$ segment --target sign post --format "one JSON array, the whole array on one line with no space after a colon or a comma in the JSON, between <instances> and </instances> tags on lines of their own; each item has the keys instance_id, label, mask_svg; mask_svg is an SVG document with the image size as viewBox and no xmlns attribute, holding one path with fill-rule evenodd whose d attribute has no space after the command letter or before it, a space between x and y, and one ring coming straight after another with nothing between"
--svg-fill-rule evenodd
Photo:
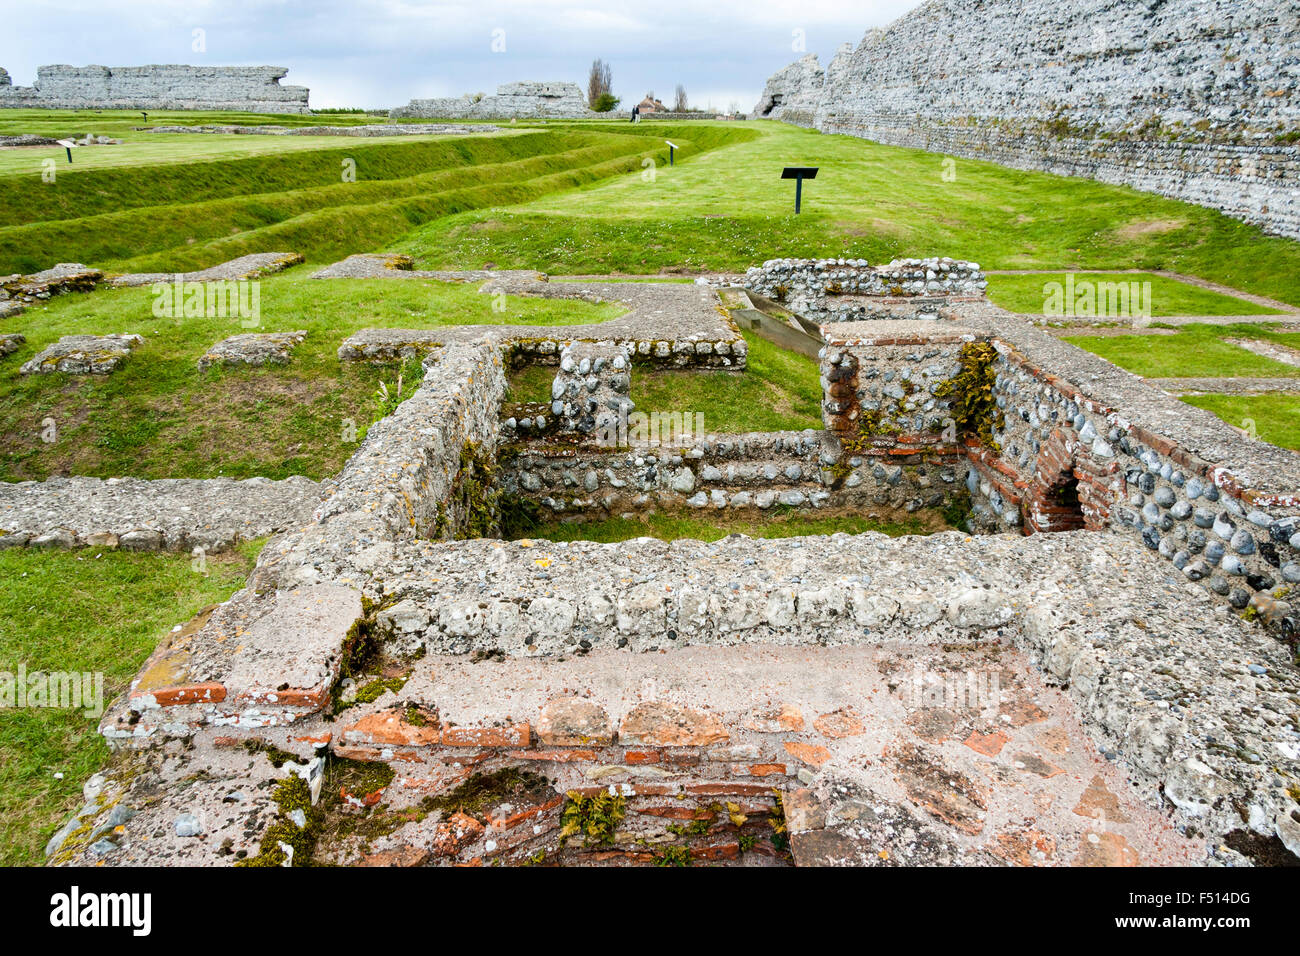
<instances>
[{"instance_id":1,"label":"sign post","mask_svg":"<svg viewBox=\"0 0 1300 956\"><path fill-rule=\"evenodd\" d=\"M801 210L802 186L804 179L815 179L820 167L785 167L781 179L795 179L796 185L795 214L799 214Z\"/></svg>"},{"instance_id":2,"label":"sign post","mask_svg":"<svg viewBox=\"0 0 1300 956\"><path fill-rule=\"evenodd\" d=\"M677 147L670 141L665 141L670 148L670 168L674 165L675 150Z\"/></svg>"},{"instance_id":3,"label":"sign post","mask_svg":"<svg viewBox=\"0 0 1300 956\"><path fill-rule=\"evenodd\" d=\"M70 140L62 139L55 142L64 147L67 154L68 163L73 163L71 149L80 145Z\"/></svg>"}]
</instances>

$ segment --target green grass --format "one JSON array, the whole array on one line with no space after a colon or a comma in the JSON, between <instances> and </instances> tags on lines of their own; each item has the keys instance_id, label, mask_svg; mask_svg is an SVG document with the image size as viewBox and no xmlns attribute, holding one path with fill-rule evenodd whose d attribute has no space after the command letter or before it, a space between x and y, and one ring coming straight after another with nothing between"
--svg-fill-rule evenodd
<instances>
[{"instance_id":1,"label":"green grass","mask_svg":"<svg viewBox=\"0 0 1300 956\"><path fill-rule=\"evenodd\" d=\"M705 431L723 433L812 429L822 429L820 380L817 364L812 359L783 349L751 333L743 333L749 347L747 369L740 373L708 371L667 371L634 366L630 392L639 412L662 412L703 413ZM548 402L555 369L547 366L528 366L512 374L510 400L521 402Z\"/></svg>"},{"instance_id":2,"label":"green grass","mask_svg":"<svg viewBox=\"0 0 1300 956\"><path fill-rule=\"evenodd\" d=\"M700 271L736 271L776 256L845 255L881 262L900 256L948 255L973 260L990 269L1163 269L1202 277L1300 305L1300 242L1274 237L1208 209L1093 181L1009 169L976 161L956 160L956 181L942 181L944 156L765 122L741 124L762 134L757 139L704 153L671 169L659 169L653 183L631 174L507 208L481 208L418 228L399 245L429 265L528 267L559 273L648 272L681 268ZM822 172L805 190L804 214L792 216L793 185L779 178L782 166L792 163L818 164Z\"/></svg>"},{"instance_id":3,"label":"green grass","mask_svg":"<svg viewBox=\"0 0 1300 956\"><path fill-rule=\"evenodd\" d=\"M210 158L223 141L248 142L249 136L151 136L161 150L152 165L61 169L55 183L42 183L37 164L25 175L0 176L0 272L33 271L59 261L79 261L117 271L169 271L198 268L251 252L292 250L320 260L375 249L434 219L474 208L528 201L554 190L571 188L641 168L644 157L664 162L662 142L613 125L519 129L486 136L342 141L335 137L313 149L276 147L294 139L266 138L271 145L241 158ZM741 129L682 135L683 154L688 155L755 134ZM356 182L343 182L343 163L355 162Z\"/></svg>"},{"instance_id":4,"label":"green grass","mask_svg":"<svg viewBox=\"0 0 1300 956\"><path fill-rule=\"evenodd\" d=\"M57 297L3 324L28 336L26 346L0 361L0 480L42 479L54 474L143 477L285 477L296 473L319 479L337 472L357 444L345 440L344 419L352 419L359 432L373 419L379 382L396 385L397 367L338 361L337 348L350 333L366 327L427 328L468 324L558 325L604 321L622 313L621 305L507 297L505 313L492 311L494 297L480 294L474 285L413 280L308 280L315 266L305 265L261 281L261 331L308 330L288 366L198 371L195 362L213 343L244 330L237 318L154 318L152 289L106 289ZM108 376L19 375L18 366L60 336L75 333L137 333L146 338L122 368ZM58 425L58 442L41 441L41 422L48 417ZM406 370L408 388L418 367Z\"/></svg>"},{"instance_id":5,"label":"green grass","mask_svg":"<svg viewBox=\"0 0 1300 956\"><path fill-rule=\"evenodd\" d=\"M34 551L20 548L0 552L0 642L0 669L14 673L20 664L31 671L103 672L106 705L122 691L164 634L207 605L225 600L244 583L261 543L246 545L228 555L208 556L206 573L195 572L188 555L137 554L111 551ZM78 711L28 708L0 711L0 866L38 864L50 835L81 802L81 787L86 778L106 762L109 751L97 732L97 720Z\"/></svg>"},{"instance_id":6,"label":"green grass","mask_svg":"<svg viewBox=\"0 0 1300 956\"><path fill-rule=\"evenodd\" d=\"M1278 315L1278 311L1238 298L1184 283L1168 277L1146 273L1076 273L1074 277L1076 291L1083 282L1150 283L1150 317L1194 315ZM1013 312L1043 315L1048 297L1045 288L1051 282L1059 283L1063 288L1066 282L1065 273L1032 275L1001 275L989 277L988 296L998 305Z\"/></svg>"},{"instance_id":7,"label":"green grass","mask_svg":"<svg viewBox=\"0 0 1300 956\"><path fill-rule=\"evenodd\" d=\"M1173 335L1070 336L1064 339L1140 376L1151 378L1212 377L1300 377L1300 368L1259 356L1223 340L1227 338L1247 338L1264 340L1300 348L1300 333L1279 332L1261 325L1239 323L1225 326L1201 324L1183 326Z\"/></svg>"},{"instance_id":8,"label":"green grass","mask_svg":"<svg viewBox=\"0 0 1300 956\"><path fill-rule=\"evenodd\" d=\"M714 541L735 533L765 539L845 533L854 534L879 532L892 536L928 534L938 530L933 521L911 516L901 520L889 521L858 515L814 516L792 511L772 511L761 518L712 516L703 518L657 512L631 519L621 517L569 523L546 524L531 537L556 541L591 541L601 543L613 543L641 537L651 537L666 541L685 539Z\"/></svg>"},{"instance_id":9,"label":"green grass","mask_svg":"<svg viewBox=\"0 0 1300 956\"><path fill-rule=\"evenodd\" d=\"M1300 451L1300 395L1289 393L1269 393L1249 396L1219 395L1183 396L1182 401L1211 412L1235 427L1250 429L1252 422L1256 437L1281 447Z\"/></svg>"},{"instance_id":10,"label":"green grass","mask_svg":"<svg viewBox=\"0 0 1300 956\"><path fill-rule=\"evenodd\" d=\"M132 135L137 127L146 125L139 110L87 110L5 109L0 115L0 135L31 133L47 136L62 136L69 133L83 134L89 132L120 137ZM322 125L349 126L391 121L366 114L283 114L204 110L194 111L150 110L147 126L180 125L194 126L209 125L276 126L297 127Z\"/></svg>"}]
</instances>

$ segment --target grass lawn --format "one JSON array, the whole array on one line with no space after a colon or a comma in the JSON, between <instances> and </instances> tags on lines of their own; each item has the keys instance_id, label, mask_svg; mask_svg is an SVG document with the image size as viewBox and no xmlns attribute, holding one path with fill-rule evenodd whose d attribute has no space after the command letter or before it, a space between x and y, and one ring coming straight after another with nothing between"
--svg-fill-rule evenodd
<instances>
[{"instance_id":1,"label":"grass lawn","mask_svg":"<svg viewBox=\"0 0 1300 956\"><path fill-rule=\"evenodd\" d=\"M754 334L744 332L749 349L745 372L655 370L634 365L630 394L639 412L662 412L703 413L705 431L719 433L813 429L822 429L820 380L816 361L783 349ZM509 400L519 402L549 402L555 368L537 365L526 367L512 374Z\"/></svg>"},{"instance_id":2,"label":"grass lawn","mask_svg":"<svg viewBox=\"0 0 1300 956\"><path fill-rule=\"evenodd\" d=\"M943 181L943 156L763 121L736 125L761 132L759 138L703 153L671 169L659 168L652 182L635 173L504 208L481 208L419 227L398 246L431 266L481 267L485 262L564 273L657 272L665 268L733 272L774 257L842 255L882 262L900 256L948 255L973 260L990 269L1165 269L1205 278L1300 305L1300 243L1272 236L1208 209L1094 181L1010 169L972 160L956 160L956 181ZM819 178L805 189L803 215L792 216L793 185L779 178L781 167L793 163L819 165Z\"/></svg>"},{"instance_id":3,"label":"grass lawn","mask_svg":"<svg viewBox=\"0 0 1300 956\"><path fill-rule=\"evenodd\" d=\"M816 516L793 511L772 510L760 518L728 516L709 511L706 518L657 512L632 519L616 518L544 525L533 534L534 538L556 541L592 541L602 543L613 543L640 537L652 537L667 541L682 539L714 541L731 534L742 534L757 538L778 538L834 534L838 532L857 534L873 531L895 536L930 533L948 529L932 515L923 518L911 516L895 521L885 521L863 516Z\"/></svg>"},{"instance_id":4,"label":"grass lawn","mask_svg":"<svg viewBox=\"0 0 1300 956\"><path fill-rule=\"evenodd\" d=\"M1292 393L1270 393L1250 396L1216 395L1183 396L1182 401L1210 411L1234 427L1250 429L1252 422L1256 437L1278 446L1300 451L1300 396Z\"/></svg>"},{"instance_id":5,"label":"grass lawn","mask_svg":"<svg viewBox=\"0 0 1300 956\"><path fill-rule=\"evenodd\" d=\"M1194 315L1278 315L1278 311L1241 299L1198 287L1164 276L1141 273L1075 273L1076 298L1083 282L1150 283L1149 309L1151 317ZM1046 284L1053 282L1065 286L1066 274L1059 273L1034 275L1004 275L990 276L987 294L997 305L1017 313L1043 315L1048 295L1045 291Z\"/></svg>"},{"instance_id":6,"label":"grass lawn","mask_svg":"<svg viewBox=\"0 0 1300 956\"><path fill-rule=\"evenodd\" d=\"M175 271L202 267L255 251L295 251L322 261L382 247L422 223L469 209L528 201L555 189L566 189L642 168L643 157L666 163L661 140L616 125L518 127L487 135L347 140L328 136L314 148L304 148L295 138L150 134L147 143L89 149L122 150L120 161L56 167L57 180L43 183L35 150L9 150L21 155L19 171L0 176L0 272L35 271L58 261L78 261L118 271ZM680 138L685 155L757 134L750 130L703 128L663 131ZM141 166L124 163L136 149L145 151Z\"/></svg>"},{"instance_id":7,"label":"grass lawn","mask_svg":"<svg viewBox=\"0 0 1300 956\"><path fill-rule=\"evenodd\" d=\"M260 281L261 331L308 330L289 366L199 371L194 363L215 342L244 331L238 318L155 318L150 287L62 295L2 323L3 331L22 331L29 340L19 351L0 360L0 480L42 479L55 474L144 477L285 477L296 473L319 479L337 472L357 444L345 441L344 418L362 429L375 417L375 392L380 382L396 383L397 367L338 361L337 348L350 333L366 327L423 328L468 324L558 325L605 321L625 311L619 305L509 297L505 313L492 312L493 297L480 294L474 285L416 280L310 280L314 266L306 265ZM145 340L121 369L108 376L19 375L19 365L65 334L139 333ZM48 417L58 425L58 441L43 443L41 422ZM408 384L420 371L414 365L404 373Z\"/></svg>"},{"instance_id":8,"label":"grass lawn","mask_svg":"<svg viewBox=\"0 0 1300 956\"><path fill-rule=\"evenodd\" d=\"M1262 325L1240 323L1226 326L1194 324L1180 327L1174 335L1068 336L1065 340L1098 355L1127 370L1148 378L1207 377L1300 377L1300 368L1257 355L1223 340L1230 338L1259 339L1300 348L1300 333L1277 331Z\"/></svg>"},{"instance_id":9,"label":"grass lawn","mask_svg":"<svg viewBox=\"0 0 1300 956\"><path fill-rule=\"evenodd\" d=\"M86 549L71 551L38 551L19 548L0 552L0 644L0 669L15 674L20 664L31 671L103 672L105 706L122 691L164 634L206 606L224 600L237 590L250 571L261 543L250 543L229 554L207 557L206 573L195 572L188 555L144 554ZM82 783L106 762L109 751L97 731L98 719L77 711L28 708L0 710L0 866L38 864L50 835L81 802Z\"/></svg>"}]
</instances>

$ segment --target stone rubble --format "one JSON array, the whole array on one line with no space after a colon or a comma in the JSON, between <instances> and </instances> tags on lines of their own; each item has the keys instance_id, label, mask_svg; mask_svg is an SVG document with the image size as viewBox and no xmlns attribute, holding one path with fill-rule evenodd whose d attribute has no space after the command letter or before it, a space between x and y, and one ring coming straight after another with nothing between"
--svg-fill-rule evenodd
<instances>
[{"instance_id":1,"label":"stone rubble","mask_svg":"<svg viewBox=\"0 0 1300 956\"><path fill-rule=\"evenodd\" d=\"M110 374L121 366L136 347L145 341L139 334L111 334L102 336L86 335L74 335L64 336L38 353L35 357L22 365L20 370L23 375L35 374L104 375Z\"/></svg>"},{"instance_id":2,"label":"stone rubble","mask_svg":"<svg viewBox=\"0 0 1300 956\"><path fill-rule=\"evenodd\" d=\"M264 366L270 364L282 365L289 363L293 349L303 341L307 334L306 329L290 332L266 333L245 333L232 336L213 345L197 361L198 369L204 370L215 365L236 366Z\"/></svg>"}]
</instances>

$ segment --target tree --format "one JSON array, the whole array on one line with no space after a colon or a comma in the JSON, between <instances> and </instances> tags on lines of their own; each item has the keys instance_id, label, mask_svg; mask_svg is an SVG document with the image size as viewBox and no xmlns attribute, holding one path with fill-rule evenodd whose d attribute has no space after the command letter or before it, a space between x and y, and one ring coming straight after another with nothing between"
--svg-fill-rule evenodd
<instances>
[{"instance_id":1,"label":"tree","mask_svg":"<svg viewBox=\"0 0 1300 956\"><path fill-rule=\"evenodd\" d=\"M689 107L686 90L683 85L679 84L676 87L673 111L679 113L684 113L689 111Z\"/></svg>"},{"instance_id":2,"label":"tree","mask_svg":"<svg viewBox=\"0 0 1300 956\"><path fill-rule=\"evenodd\" d=\"M616 97L611 93L602 93L591 107L593 111L602 113L614 110L620 102L620 99Z\"/></svg>"},{"instance_id":3,"label":"tree","mask_svg":"<svg viewBox=\"0 0 1300 956\"><path fill-rule=\"evenodd\" d=\"M588 104L591 109L599 111L607 111L613 107L608 107L604 110L598 110L597 104L602 101L602 97L612 97L612 71L610 66L598 57L592 64L589 75L588 84Z\"/></svg>"}]
</instances>

